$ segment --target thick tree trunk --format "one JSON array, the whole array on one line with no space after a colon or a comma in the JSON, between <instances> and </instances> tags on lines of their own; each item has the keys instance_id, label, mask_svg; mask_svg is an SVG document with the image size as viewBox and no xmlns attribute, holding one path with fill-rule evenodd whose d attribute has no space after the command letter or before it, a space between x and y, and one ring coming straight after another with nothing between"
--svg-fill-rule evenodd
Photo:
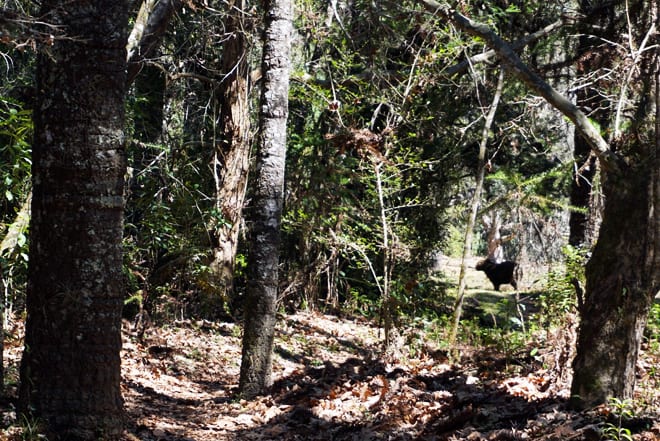
<instances>
[{"instance_id":1,"label":"thick tree trunk","mask_svg":"<svg viewBox=\"0 0 660 441\"><path fill-rule=\"evenodd\" d=\"M577 354L573 364L574 375L571 393L574 405L582 407L603 403L610 397L631 398L635 383L635 367L643 332L654 295L658 288L656 278L660 269L653 261L653 254L658 251L649 210L652 206L649 197L650 184L649 177L655 174L649 167L630 169L620 176L607 178L604 184L606 204L599 239L586 269L587 284L585 296L580 305L581 320L577 346Z\"/></svg>"},{"instance_id":2,"label":"thick tree trunk","mask_svg":"<svg viewBox=\"0 0 660 441\"><path fill-rule=\"evenodd\" d=\"M33 148L33 189L25 348L21 365L20 410L44 423L53 439L118 439L123 427L123 415L120 385L121 314L123 295L121 242L123 226L123 178L125 171L124 138L124 103L128 4L124 1L84 2L74 1L45 1L42 8L42 16L63 27L67 36L40 52L37 70L38 104L34 111L35 133Z\"/></svg>"},{"instance_id":3,"label":"thick tree trunk","mask_svg":"<svg viewBox=\"0 0 660 441\"><path fill-rule=\"evenodd\" d=\"M248 97L249 91L247 52L247 42L243 17L244 3L240 2L236 9L232 9L225 25L229 34L223 45L222 71L226 73L220 84L221 112L220 119L222 139L216 146L214 166L216 185L216 209L220 218L215 226L216 234L213 252L214 258L211 266L221 291L220 295L225 297L232 292L235 263L248 175L250 155L250 126Z\"/></svg>"},{"instance_id":4,"label":"thick tree trunk","mask_svg":"<svg viewBox=\"0 0 660 441\"><path fill-rule=\"evenodd\" d=\"M251 248L249 262L250 276L246 293L244 338L239 386L240 393L247 397L255 396L271 386L272 354L278 286L278 273L281 214L282 210L286 147L286 125L288 114L288 99L290 64L289 58L292 29L292 4L290 0L271 0L266 2L263 65L264 78L261 100L259 146L257 161L255 190L252 215Z\"/></svg>"},{"instance_id":5,"label":"thick tree trunk","mask_svg":"<svg viewBox=\"0 0 660 441\"><path fill-rule=\"evenodd\" d=\"M605 206L598 241L586 269L586 292L580 306L581 320L577 345L577 352L573 365L572 401L576 408L601 404L610 397L624 399L632 397L635 384L635 367L649 311L658 288L660 269L660 236L657 223L660 198L657 192L660 169L657 148L652 142L651 107L649 96L653 96L653 78L658 68L658 56L656 51L649 58L638 60L640 71L637 78L640 91L636 96L628 97L623 93L618 103L610 103L611 109L631 100L636 111L627 135L615 135L618 150L627 156L629 164L616 173L606 170L602 171ZM626 17L646 32L650 24L637 21L649 15L643 6L658 8L658 3L626 3ZM617 27L613 21L616 16L616 4L602 3L600 11L609 32L603 40L616 38ZM638 36L630 35L631 42L637 40ZM614 134L618 130L615 121Z\"/></svg>"}]
</instances>

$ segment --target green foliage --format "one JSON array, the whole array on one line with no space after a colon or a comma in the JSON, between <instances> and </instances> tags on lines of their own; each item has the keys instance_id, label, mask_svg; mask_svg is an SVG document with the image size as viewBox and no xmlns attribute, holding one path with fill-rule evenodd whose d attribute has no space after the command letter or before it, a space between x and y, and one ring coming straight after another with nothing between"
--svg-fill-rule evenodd
<instances>
[{"instance_id":1,"label":"green foliage","mask_svg":"<svg viewBox=\"0 0 660 441\"><path fill-rule=\"evenodd\" d=\"M177 151L175 146L150 143L132 143L129 148L129 163L133 172L127 181L128 193L126 212L124 247L125 272L128 283L128 300L138 301L137 293L147 309L156 317L171 318L185 310L203 316L213 316L207 305L201 310L204 287L210 254L209 242L204 211L210 212L211 200L205 197L205 180L200 170L201 156L192 151Z\"/></svg>"},{"instance_id":2,"label":"green foliage","mask_svg":"<svg viewBox=\"0 0 660 441\"><path fill-rule=\"evenodd\" d=\"M447 195L445 191L459 171L451 166L451 138L443 138L438 134L446 130L432 114L440 117L444 112L442 92L432 80L439 58L453 59L460 47L449 49L439 41L418 13L402 13L402 5L385 3L377 11L371 2L357 2L362 13L351 16L350 26L333 21L330 27L314 2L303 2L296 27L306 36L295 75L303 80L292 84L290 99L291 118L287 171L288 188L284 226L286 278L293 281L299 271L322 275L308 281L299 291L306 304L314 305L323 297L331 303L344 302L361 312L378 310L383 280L383 261L387 260L391 273L392 293L402 311L418 300L401 290L408 280L421 277L418 273L432 252L440 246L445 236ZM389 241L388 249L383 249L382 210L385 210ZM381 167L382 196L378 194L374 166L386 158ZM447 161L437 160L444 155ZM413 91L420 99L413 99Z\"/></svg>"},{"instance_id":3,"label":"green foliage","mask_svg":"<svg viewBox=\"0 0 660 441\"><path fill-rule=\"evenodd\" d=\"M651 307L647 323L644 334L649 344L651 350L656 353L660 353L660 303L654 302Z\"/></svg>"},{"instance_id":4,"label":"green foliage","mask_svg":"<svg viewBox=\"0 0 660 441\"><path fill-rule=\"evenodd\" d=\"M15 305L21 310L24 297L27 274L28 246L27 242L29 213L24 204L29 203L28 197L31 189L31 150L32 124L31 111L24 108L23 104L11 98L0 96L0 180L3 184L1 195L2 199L0 220L2 227L2 247L0 251L0 265L2 272L3 289L9 296L4 300L11 310Z\"/></svg>"},{"instance_id":5,"label":"green foliage","mask_svg":"<svg viewBox=\"0 0 660 441\"><path fill-rule=\"evenodd\" d=\"M580 286L584 286L584 268L587 258L587 251L569 246L563 247L564 259L564 266L558 269L554 269L548 272L546 284L544 291L539 297L539 302L541 309L538 315L540 321L550 326L560 326L564 324L567 314L571 313L576 311L577 305L576 289L575 285L577 282Z\"/></svg>"},{"instance_id":6,"label":"green foliage","mask_svg":"<svg viewBox=\"0 0 660 441\"><path fill-rule=\"evenodd\" d=\"M136 292L129 297L124 300L124 305L136 304L141 308L143 304L144 300L144 292L141 290L137 290Z\"/></svg>"},{"instance_id":7,"label":"green foliage","mask_svg":"<svg viewBox=\"0 0 660 441\"><path fill-rule=\"evenodd\" d=\"M21 428L19 436L22 441L48 441L48 439L44 433L44 424L42 420L28 416L23 415L21 416L20 425Z\"/></svg>"},{"instance_id":8,"label":"green foliage","mask_svg":"<svg viewBox=\"0 0 660 441\"><path fill-rule=\"evenodd\" d=\"M408 294L402 288L411 278L422 280L431 255L448 243L451 250L460 253L463 234L462 213L466 194L473 190L466 176L476 172L476 144L482 134L480 120L494 77L490 69L478 67L474 75L458 75L450 86L438 75L439 67L453 66L466 52L483 50L483 42L457 34L443 23L433 21L413 3L395 4L381 3L377 11L372 3L359 1L353 6L362 12L356 15L338 8L330 21L323 6L311 1L301 1L296 26L305 41L295 54L294 79L291 89L286 211L284 215L284 277L288 286L295 287L302 304L316 306L320 300L336 306L342 302L361 312L376 310L379 302L383 278L383 262L387 260L397 309L403 314L425 308L432 295ZM527 92L515 83L508 85L489 144L489 159L494 167L487 190L488 205L519 213L522 207L540 218L567 208L565 197L571 169L559 165L550 152L563 135L545 127L520 97ZM499 28L505 37L514 40L531 27L551 19L562 8L540 2L523 2L501 7L491 2L466 5L475 15ZM386 158L388 166L382 166L383 208L380 204L374 177L374 163ZM381 207L385 210L390 246L383 249ZM379 141L369 145L359 139L366 134ZM301 282L300 273L315 274ZM533 15L534 24L525 22Z\"/></svg>"},{"instance_id":9,"label":"green foliage","mask_svg":"<svg viewBox=\"0 0 660 441\"><path fill-rule=\"evenodd\" d=\"M633 402L629 399L623 400L613 397L609 399L608 405L612 414L615 419L615 422L606 422L603 427L603 439L610 441L633 441L633 438L631 430L623 426L625 420L629 420L635 416Z\"/></svg>"},{"instance_id":10,"label":"green foliage","mask_svg":"<svg viewBox=\"0 0 660 441\"><path fill-rule=\"evenodd\" d=\"M528 341L528 336L519 329L515 329L508 324L505 324L505 328L488 326L485 326L479 317L473 317L462 320L459 329L458 340L467 345L480 348L491 348L503 354L510 359L514 358L526 352L526 345Z\"/></svg>"},{"instance_id":11,"label":"green foliage","mask_svg":"<svg viewBox=\"0 0 660 441\"><path fill-rule=\"evenodd\" d=\"M172 24L173 30L164 36L161 49L140 72L129 92L127 103L128 156L130 171L127 184L127 195L125 243L125 269L130 285L129 295L143 289L145 308L164 316L175 310L210 318L223 315L228 299L220 297L218 293L227 291L217 286L211 266L216 227L228 223L215 205L216 180L222 177L221 164L224 158L214 156L217 147L226 141L218 130L223 97L219 96L220 85L230 73L223 64L223 43L234 36L228 32L229 20L227 9L218 2L211 2L204 8L197 8L192 12L185 5L184 10ZM242 15L241 31L245 32L249 52L258 47L259 33L252 30L261 15L256 4L248 15L233 9L235 15ZM244 265L239 268L237 293L242 290ZM253 68L257 65L254 52L247 53Z\"/></svg>"},{"instance_id":12,"label":"green foliage","mask_svg":"<svg viewBox=\"0 0 660 441\"><path fill-rule=\"evenodd\" d=\"M530 176L524 176L522 172L511 169L503 169L487 176L487 180L492 182L494 186L502 188L505 192L491 202L484 210L486 212L504 203L511 204L512 202L516 205L525 207L543 214L549 213L553 210L565 210L571 208L560 196L566 193L567 183L570 178L570 169L565 166L557 166L550 169L535 173Z\"/></svg>"},{"instance_id":13,"label":"green foliage","mask_svg":"<svg viewBox=\"0 0 660 441\"><path fill-rule=\"evenodd\" d=\"M465 238L465 232L459 228L462 225L458 224L451 224L447 226L448 230L448 236L447 240L446 245L443 249L444 253L449 256L459 258L462 256ZM480 247L477 244L475 247L476 248Z\"/></svg>"},{"instance_id":14,"label":"green foliage","mask_svg":"<svg viewBox=\"0 0 660 441\"><path fill-rule=\"evenodd\" d=\"M23 200L28 192L30 184L29 180L31 164L31 148L32 124L31 111L24 109L22 104L14 99L0 96L0 178L4 185L2 195L4 199L3 204L5 214L9 208L17 206L15 200Z\"/></svg>"}]
</instances>

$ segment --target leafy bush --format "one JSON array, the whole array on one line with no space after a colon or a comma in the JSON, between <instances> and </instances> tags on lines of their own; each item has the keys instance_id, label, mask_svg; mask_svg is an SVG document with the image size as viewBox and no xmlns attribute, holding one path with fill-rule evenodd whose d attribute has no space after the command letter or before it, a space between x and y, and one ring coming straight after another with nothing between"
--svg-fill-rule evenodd
<instances>
[{"instance_id":1,"label":"leafy bush","mask_svg":"<svg viewBox=\"0 0 660 441\"><path fill-rule=\"evenodd\" d=\"M548 273L546 285L544 292L539 297L539 302L541 309L538 315L541 322L548 326L561 326L565 321L566 314L576 311L577 304L576 283L583 287L585 278L584 273L584 268L587 258L587 251L569 246L563 247L564 261L564 266L558 269L554 269Z\"/></svg>"},{"instance_id":2,"label":"leafy bush","mask_svg":"<svg viewBox=\"0 0 660 441\"><path fill-rule=\"evenodd\" d=\"M655 302L652 306L649 315L645 332L645 337L649 344L650 349L655 352L660 352L660 303Z\"/></svg>"},{"instance_id":3,"label":"leafy bush","mask_svg":"<svg viewBox=\"0 0 660 441\"><path fill-rule=\"evenodd\" d=\"M2 289L10 295L5 299L5 303L11 310L14 305L21 310L27 274L28 244L29 205L31 186L31 150L32 124L31 111L24 108L22 103L11 98L0 96L0 182L3 183L0 208L0 221L3 227L0 249L0 266L2 270Z\"/></svg>"}]
</instances>

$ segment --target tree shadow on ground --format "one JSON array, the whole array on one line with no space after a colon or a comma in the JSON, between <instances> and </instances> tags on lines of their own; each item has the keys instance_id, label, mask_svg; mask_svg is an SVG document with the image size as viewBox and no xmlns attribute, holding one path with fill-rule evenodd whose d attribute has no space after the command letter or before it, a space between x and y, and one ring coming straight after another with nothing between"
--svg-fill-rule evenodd
<instances>
[{"instance_id":1,"label":"tree shadow on ground","mask_svg":"<svg viewBox=\"0 0 660 441\"><path fill-rule=\"evenodd\" d=\"M532 292L516 292L510 291L504 292L479 290L470 293L465 297L463 318L467 320L476 320L482 326L490 328L516 328L521 329L531 320L538 317L541 310L539 298L542 293L538 291Z\"/></svg>"},{"instance_id":2,"label":"tree shadow on ground","mask_svg":"<svg viewBox=\"0 0 660 441\"><path fill-rule=\"evenodd\" d=\"M440 374L423 374L411 375L403 369L389 369L381 361L352 358L337 366L327 362L323 367L311 367L300 373L283 378L274 385L271 394L276 404L286 406L287 411L258 427L238 432L236 439L302 440L422 440L461 439L473 432L510 431L514 428L521 428L543 408L559 408L563 406L563 400L547 399L531 402L509 394L493 384L484 383L465 373L452 369ZM365 383L373 389L373 395L368 395L358 414L348 416L341 409L341 394L363 394ZM428 411L425 415L416 411L421 403ZM356 412L352 407L345 412Z\"/></svg>"},{"instance_id":3,"label":"tree shadow on ground","mask_svg":"<svg viewBox=\"0 0 660 441\"><path fill-rule=\"evenodd\" d=\"M447 355L438 351L430 364L447 366L443 373L414 372L402 367L393 367L374 355L374 348L365 348L350 340L340 339L341 344L357 355L338 364L324 359L321 365L315 358L291 353L280 346L275 350L279 355L305 365L304 369L279 379L272 387L270 395L275 405L286 410L278 416L255 428L242 430L236 433L236 439L303 440L374 440L378 439L401 440L435 440L466 435L475 431L502 432L510 433L513 428L523 427L543 408L557 409L564 406L564 400L549 398L533 401L510 394L495 379L504 371L509 360L486 351L473 357L483 365L462 370L465 365L453 366L446 365ZM296 332L321 334L329 338L334 336L329 332L316 326L296 323ZM357 408L352 405L341 408L348 402L354 402L356 397L363 402ZM529 363L527 367L530 372L533 368Z\"/></svg>"},{"instance_id":4,"label":"tree shadow on ground","mask_svg":"<svg viewBox=\"0 0 660 441\"><path fill-rule=\"evenodd\" d=\"M350 333L337 337L330 327L317 323L309 316L305 322L287 319L275 349L279 362L279 377L267 395L250 401L240 400L235 394L236 378L229 376L218 382L204 378L192 379L204 392L204 396L180 399L133 382L126 383L134 395L131 411L131 432L143 441L299 440L304 441L347 440L499 440L542 439L546 441L569 439L577 441L598 439L596 429L603 419L569 411L564 399L549 393L550 384L539 363L525 351L527 358L514 359L492 350L472 348L465 352L460 364L450 365L444 352L438 351L417 359L402 361L382 359L376 348L364 343ZM337 345L343 356L326 352L320 354L312 350L323 344ZM280 366L285 361L296 368L284 370Z\"/></svg>"}]
</instances>

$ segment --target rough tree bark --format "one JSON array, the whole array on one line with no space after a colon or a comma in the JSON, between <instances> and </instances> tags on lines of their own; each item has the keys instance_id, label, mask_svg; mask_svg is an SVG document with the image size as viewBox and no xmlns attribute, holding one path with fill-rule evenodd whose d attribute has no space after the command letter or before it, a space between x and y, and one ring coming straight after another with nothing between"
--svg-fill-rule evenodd
<instances>
[{"instance_id":1,"label":"rough tree bark","mask_svg":"<svg viewBox=\"0 0 660 441\"><path fill-rule=\"evenodd\" d=\"M213 261L211 265L221 294L224 298L232 292L235 263L248 175L250 155L250 126L248 97L249 91L248 52L244 15L245 1L239 0L231 3L230 11L225 23L228 35L223 44L222 57L222 70L225 74L220 83L220 125L221 139L215 147L214 168L216 187L216 209L220 217L215 226L215 238L213 246Z\"/></svg>"},{"instance_id":2,"label":"rough tree bark","mask_svg":"<svg viewBox=\"0 0 660 441\"><path fill-rule=\"evenodd\" d=\"M125 171L124 138L124 103L128 6L124 0L78 1L48 0L42 3L41 16L64 28L67 38L57 39L40 51L37 67L37 105L34 110L33 187L25 348L21 365L20 410L42 422L53 439L117 439L122 431L123 415L120 385L121 311L123 303L123 285L121 244L123 225L123 179Z\"/></svg>"},{"instance_id":3,"label":"rough tree bark","mask_svg":"<svg viewBox=\"0 0 660 441\"><path fill-rule=\"evenodd\" d=\"M658 51L640 51L639 37L632 28L628 29L631 45L639 69L637 94L631 98L635 112L628 133L615 139L617 149L613 149L579 108L557 92L521 61L517 54L487 26L461 15L446 4L430 0L419 0L428 10L442 15L463 31L482 38L508 66L512 74L570 119L600 161L606 204L598 242L586 270L587 284L580 308L581 319L572 387L573 402L576 407L585 407L602 403L609 397L630 398L634 387L634 370L642 334L652 300L659 287L660 267L660 236L657 223L660 197L654 190L658 188L658 164L654 142L648 134L654 130L649 122L653 117L649 113L654 92L653 80L658 64ZM628 1L623 16L657 42L658 1ZM622 7L611 2L603 2L611 7Z\"/></svg>"},{"instance_id":4,"label":"rough tree bark","mask_svg":"<svg viewBox=\"0 0 660 441\"><path fill-rule=\"evenodd\" d=\"M286 125L288 114L288 98L290 67L290 47L292 31L292 0L268 0L265 6L265 24L262 68L264 75L262 87L255 189L252 211L251 247L248 264L250 274L245 299L245 323L239 389L242 396L253 397L272 385L272 354L278 287L278 273L281 214L282 210L286 147Z\"/></svg>"},{"instance_id":5,"label":"rough tree bark","mask_svg":"<svg viewBox=\"0 0 660 441\"><path fill-rule=\"evenodd\" d=\"M592 191L598 165L595 156L591 154L591 150L581 135L577 134L574 137L574 150L573 155L575 166L571 183L570 198L571 206L580 208L585 211L572 210L569 219L569 244L576 247L590 248L596 240L596 220L600 215L593 203L595 195Z\"/></svg>"},{"instance_id":6,"label":"rough tree bark","mask_svg":"<svg viewBox=\"0 0 660 441\"><path fill-rule=\"evenodd\" d=\"M650 97L657 96L658 83L654 83L660 64L657 48L638 59L636 83L638 87L636 95L618 97L635 110L626 133L612 137L617 152L628 160L616 173L606 169L601 172L605 205L599 237L586 269L586 287L584 299L580 302L580 327L578 335L576 356L573 363L574 375L571 392L573 405L580 408L599 404L611 397L626 399L633 397L636 363L649 311L660 284L660 237L658 219L660 215L660 195L657 191L659 185L660 163L658 159L657 106ZM637 29L628 28L630 43L631 59L635 59L633 52L642 53L644 36L652 36L658 42L657 21L660 14L658 2L626 2L627 11L616 10L617 6L605 1L597 7L607 8L605 14L611 18L624 13ZM608 28L615 35L617 27L610 22ZM616 116L613 133L618 132ZM620 103L612 103L611 108L617 107ZM650 111L656 106L656 115Z\"/></svg>"},{"instance_id":7,"label":"rough tree bark","mask_svg":"<svg viewBox=\"0 0 660 441\"><path fill-rule=\"evenodd\" d=\"M573 363L574 375L571 390L573 404L579 408L603 403L610 397L631 398L635 384L635 367L649 310L658 287L656 278L660 268L652 260L653 253L660 251L654 231L653 219L649 218L651 198L649 177L657 173L652 169L653 161L638 164L617 175L606 176L603 189L606 201L599 239L586 268L586 282L585 297L581 300L579 309L580 317L576 356Z\"/></svg>"}]
</instances>

